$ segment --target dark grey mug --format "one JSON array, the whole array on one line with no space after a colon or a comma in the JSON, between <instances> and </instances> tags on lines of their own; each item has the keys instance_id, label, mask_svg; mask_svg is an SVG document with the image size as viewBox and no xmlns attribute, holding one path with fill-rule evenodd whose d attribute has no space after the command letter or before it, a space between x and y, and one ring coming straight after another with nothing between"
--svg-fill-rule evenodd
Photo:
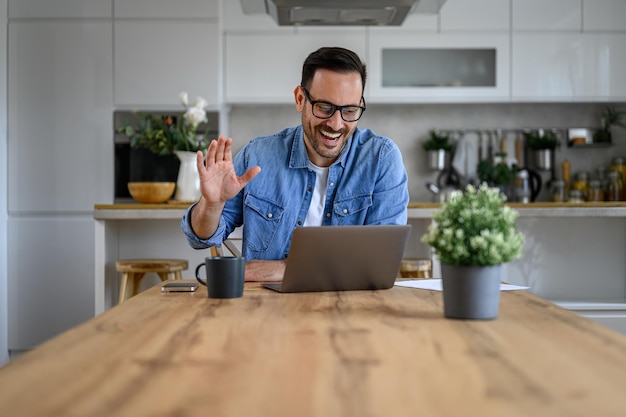
<instances>
[{"instance_id":1,"label":"dark grey mug","mask_svg":"<svg viewBox=\"0 0 626 417\"><path fill-rule=\"evenodd\" d=\"M204 262L200 264L196 267L195 274L197 281L201 284L207 287L209 298L235 298L242 297L243 292L245 269L245 257L207 257ZM200 276L200 269L205 265L206 282Z\"/></svg>"}]
</instances>

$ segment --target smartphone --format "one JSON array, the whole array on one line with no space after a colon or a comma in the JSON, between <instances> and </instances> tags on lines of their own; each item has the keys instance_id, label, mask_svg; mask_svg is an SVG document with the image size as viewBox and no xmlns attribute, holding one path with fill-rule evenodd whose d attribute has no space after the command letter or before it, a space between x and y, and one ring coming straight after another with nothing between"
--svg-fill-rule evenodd
<instances>
[{"instance_id":1,"label":"smartphone","mask_svg":"<svg viewBox=\"0 0 626 417\"><path fill-rule=\"evenodd\" d=\"M161 288L161 292L195 292L198 287L198 283L188 282L169 282L164 284Z\"/></svg>"}]
</instances>

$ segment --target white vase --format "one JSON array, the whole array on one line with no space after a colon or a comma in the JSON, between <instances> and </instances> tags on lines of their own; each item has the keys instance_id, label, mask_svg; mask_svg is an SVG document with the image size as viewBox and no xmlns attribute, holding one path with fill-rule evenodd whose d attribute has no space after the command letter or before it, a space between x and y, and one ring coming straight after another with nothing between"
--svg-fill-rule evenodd
<instances>
[{"instance_id":1,"label":"white vase","mask_svg":"<svg viewBox=\"0 0 626 417\"><path fill-rule=\"evenodd\" d=\"M175 200L188 202L200 200L199 199L201 195L200 190L200 184L196 161L196 152L184 151L174 151L180 161L180 165L176 185Z\"/></svg>"}]
</instances>

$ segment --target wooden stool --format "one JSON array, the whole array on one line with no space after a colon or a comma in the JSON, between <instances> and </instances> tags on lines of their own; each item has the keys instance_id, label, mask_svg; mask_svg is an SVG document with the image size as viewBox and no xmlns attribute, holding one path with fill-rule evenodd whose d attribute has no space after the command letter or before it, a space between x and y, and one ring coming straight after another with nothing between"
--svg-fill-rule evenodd
<instances>
[{"instance_id":1,"label":"wooden stool","mask_svg":"<svg viewBox=\"0 0 626 417\"><path fill-rule=\"evenodd\" d=\"M140 292L141 281L145 274L151 272L155 273L160 277L161 281L165 281L169 279L177 280L182 279L181 271L188 269L188 261L181 259L130 259L126 260L120 260L116 261L116 270L122 273L119 294L119 299L118 303L121 303Z\"/></svg>"}]
</instances>

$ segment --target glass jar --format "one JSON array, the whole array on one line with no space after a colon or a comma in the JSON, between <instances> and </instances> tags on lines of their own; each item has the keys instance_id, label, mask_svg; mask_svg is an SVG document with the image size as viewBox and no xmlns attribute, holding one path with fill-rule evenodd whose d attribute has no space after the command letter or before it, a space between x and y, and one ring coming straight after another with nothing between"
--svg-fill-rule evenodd
<instances>
[{"instance_id":1,"label":"glass jar","mask_svg":"<svg viewBox=\"0 0 626 417\"><path fill-rule=\"evenodd\" d=\"M590 180L587 195L586 201L591 202L599 202L604 201L604 192L602 188L600 180Z\"/></svg>"},{"instance_id":2,"label":"glass jar","mask_svg":"<svg viewBox=\"0 0 626 417\"><path fill-rule=\"evenodd\" d=\"M552 183L551 192L552 198L551 196L551 201L554 202L564 202L568 199L566 199L565 188L565 181L561 180L554 180Z\"/></svg>"},{"instance_id":3,"label":"glass jar","mask_svg":"<svg viewBox=\"0 0 626 417\"><path fill-rule=\"evenodd\" d=\"M571 203L582 203L584 202L583 193L581 190L577 190L573 189L569 191L568 201Z\"/></svg>"},{"instance_id":4,"label":"glass jar","mask_svg":"<svg viewBox=\"0 0 626 417\"><path fill-rule=\"evenodd\" d=\"M572 190L577 190L581 191L583 195L583 199L585 199L588 191L589 172L585 171L575 173L574 180L572 187Z\"/></svg>"},{"instance_id":5,"label":"glass jar","mask_svg":"<svg viewBox=\"0 0 626 417\"><path fill-rule=\"evenodd\" d=\"M612 171L608 174L609 176L609 187L606 201L624 201L624 195L623 182L622 177L620 172L616 171Z\"/></svg>"},{"instance_id":6,"label":"glass jar","mask_svg":"<svg viewBox=\"0 0 626 417\"><path fill-rule=\"evenodd\" d=\"M626 159L623 157L614 157L613 159L612 157L611 171L616 171L621 173L623 183L626 183Z\"/></svg>"},{"instance_id":7,"label":"glass jar","mask_svg":"<svg viewBox=\"0 0 626 417\"><path fill-rule=\"evenodd\" d=\"M596 172L597 178L600 182L601 183L601 187L603 191L605 199L606 199L608 191L609 182L608 173L610 171L610 167L607 165L601 165L596 168Z\"/></svg>"}]
</instances>

